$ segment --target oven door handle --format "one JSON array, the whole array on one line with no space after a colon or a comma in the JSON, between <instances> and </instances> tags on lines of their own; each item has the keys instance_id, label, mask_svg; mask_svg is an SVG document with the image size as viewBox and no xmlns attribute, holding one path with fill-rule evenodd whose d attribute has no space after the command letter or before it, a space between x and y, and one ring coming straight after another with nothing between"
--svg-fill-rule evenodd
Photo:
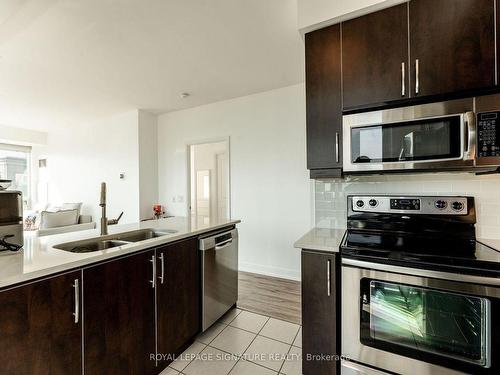
<instances>
[{"instance_id":1,"label":"oven door handle","mask_svg":"<svg viewBox=\"0 0 500 375\"><path fill-rule=\"evenodd\" d=\"M438 279L453 282L467 283L472 284L483 285L487 288L496 287L500 287L500 278L494 277L472 275L460 273L455 273L443 271L437 271L426 269L414 268L389 264L366 261L348 258L342 258L342 267L346 266L384 272L410 276L410 277ZM494 295L496 298L500 298L500 291L497 292L498 296ZM422 285L418 284L418 286L426 286Z\"/></svg>"},{"instance_id":2,"label":"oven door handle","mask_svg":"<svg viewBox=\"0 0 500 375\"><path fill-rule=\"evenodd\" d=\"M463 114L464 134L464 160L470 160L474 159L475 155L476 141L476 127L475 116L473 112L467 112Z\"/></svg>"}]
</instances>

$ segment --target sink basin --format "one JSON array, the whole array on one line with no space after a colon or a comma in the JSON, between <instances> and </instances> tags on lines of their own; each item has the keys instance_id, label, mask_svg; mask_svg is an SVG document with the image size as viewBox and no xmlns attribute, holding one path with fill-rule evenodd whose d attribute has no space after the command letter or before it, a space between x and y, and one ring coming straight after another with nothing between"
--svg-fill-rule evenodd
<instances>
[{"instance_id":1,"label":"sink basin","mask_svg":"<svg viewBox=\"0 0 500 375\"><path fill-rule=\"evenodd\" d=\"M104 250L125 245L130 244L130 242L118 240L106 239L108 240L96 239L90 239L88 240L76 241L62 244L53 246L55 248L66 251L77 253L84 253Z\"/></svg>"},{"instance_id":2,"label":"sink basin","mask_svg":"<svg viewBox=\"0 0 500 375\"><path fill-rule=\"evenodd\" d=\"M104 250L134 243L171 234L177 233L177 230L163 229L159 230L151 229L142 229L138 230L110 235L102 237L94 238L55 245L54 248L75 253L84 253Z\"/></svg>"},{"instance_id":3,"label":"sink basin","mask_svg":"<svg viewBox=\"0 0 500 375\"><path fill-rule=\"evenodd\" d=\"M115 235L112 237L119 240L133 242L138 242L171 234L178 233L174 230L164 229L154 230L156 229L142 229L134 231L127 232Z\"/></svg>"}]
</instances>

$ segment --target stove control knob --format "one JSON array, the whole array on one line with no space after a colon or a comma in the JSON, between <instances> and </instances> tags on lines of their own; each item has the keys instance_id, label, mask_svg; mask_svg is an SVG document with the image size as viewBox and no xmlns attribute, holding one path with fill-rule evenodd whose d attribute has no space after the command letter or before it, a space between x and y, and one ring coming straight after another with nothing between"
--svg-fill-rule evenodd
<instances>
[{"instance_id":1,"label":"stove control knob","mask_svg":"<svg viewBox=\"0 0 500 375\"><path fill-rule=\"evenodd\" d=\"M452 203L452 208L456 211L460 211L464 208L464 204L461 202L460 202L457 201Z\"/></svg>"},{"instance_id":2,"label":"stove control knob","mask_svg":"<svg viewBox=\"0 0 500 375\"><path fill-rule=\"evenodd\" d=\"M437 200L435 203L435 207L438 209L442 210L446 208L447 206L447 202L443 200Z\"/></svg>"},{"instance_id":3,"label":"stove control knob","mask_svg":"<svg viewBox=\"0 0 500 375\"><path fill-rule=\"evenodd\" d=\"M378 201L375 199L370 199L369 201L369 205L372 207L376 207L378 205Z\"/></svg>"},{"instance_id":4,"label":"stove control knob","mask_svg":"<svg viewBox=\"0 0 500 375\"><path fill-rule=\"evenodd\" d=\"M360 208L364 207L364 201L360 200L359 199L356 203L356 205L359 209Z\"/></svg>"}]
</instances>

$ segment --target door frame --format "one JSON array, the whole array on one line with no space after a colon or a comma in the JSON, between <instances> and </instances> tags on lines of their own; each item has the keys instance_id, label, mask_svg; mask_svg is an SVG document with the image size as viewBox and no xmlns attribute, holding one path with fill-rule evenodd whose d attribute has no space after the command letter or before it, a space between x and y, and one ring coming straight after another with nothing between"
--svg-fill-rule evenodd
<instances>
[{"instance_id":1,"label":"door frame","mask_svg":"<svg viewBox=\"0 0 500 375\"><path fill-rule=\"evenodd\" d=\"M227 192L228 196L227 211L227 216L229 220L231 217L231 152L230 136L221 137L211 138L199 140L195 140L187 143L185 148L186 152L186 179L187 183L186 190L186 196L185 209L186 215L189 219L191 216L191 146L214 143L226 142L227 160L226 159L227 175Z\"/></svg>"}]
</instances>

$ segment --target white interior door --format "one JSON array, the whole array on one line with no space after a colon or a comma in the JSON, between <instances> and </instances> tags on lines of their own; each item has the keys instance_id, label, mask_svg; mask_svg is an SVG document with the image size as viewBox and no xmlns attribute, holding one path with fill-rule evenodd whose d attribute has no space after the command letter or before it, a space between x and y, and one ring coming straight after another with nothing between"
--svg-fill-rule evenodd
<instances>
[{"instance_id":1,"label":"white interior door","mask_svg":"<svg viewBox=\"0 0 500 375\"><path fill-rule=\"evenodd\" d=\"M189 171L188 178L188 202L187 206L188 212L192 219L197 221L202 224L211 221L223 220L230 217L230 190L229 149L228 141L211 142L188 145L188 155L189 153L188 166Z\"/></svg>"},{"instance_id":2,"label":"white interior door","mask_svg":"<svg viewBox=\"0 0 500 375\"><path fill-rule=\"evenodd\" d=\"M227 153L216 154L217 188L217 214L219 219L228 219L228 182L227 159Z\"/></svg>"},{"instance_id":3,"label":"white interior door","mask_svg":"<svg viewBox=\"0 0 500 375\"><path fill-rule=\"evenodd\" d=\"M206 222L210 219L211 207L211 191L210 186L211 182L210 175L210 170L197 170L196 173L196 212L198 217L201 222Z\"/></svg>"}]
</instances>

